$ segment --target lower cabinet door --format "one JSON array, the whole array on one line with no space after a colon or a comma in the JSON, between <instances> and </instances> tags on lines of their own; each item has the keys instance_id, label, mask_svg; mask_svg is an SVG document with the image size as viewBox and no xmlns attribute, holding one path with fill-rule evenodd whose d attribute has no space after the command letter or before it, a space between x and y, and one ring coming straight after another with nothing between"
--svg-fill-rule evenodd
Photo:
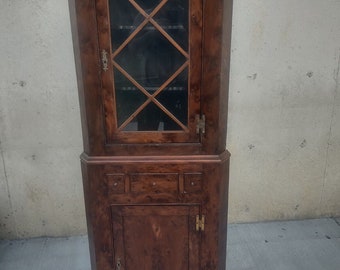
<instances>
[{"instance_id":1,"label":"lower cabinet door","mask_svg":"<svg viewBox=\"0 0 340 270\"><path fill-rule=\"evenodd\" d=\"M201 208L197 205L116 205L111 206L112 214L114 246L114 270L199 270L200 260L200 233L196 228L196 218L199 214Z\"/></svg>"}]
</instances>

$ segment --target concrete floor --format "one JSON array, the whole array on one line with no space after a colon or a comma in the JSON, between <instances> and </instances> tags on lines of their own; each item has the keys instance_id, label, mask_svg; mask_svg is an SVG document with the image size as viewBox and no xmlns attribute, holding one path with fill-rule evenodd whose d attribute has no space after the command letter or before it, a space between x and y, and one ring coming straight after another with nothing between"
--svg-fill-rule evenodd
<instances>
[{"instance_id":1,"label":"concrete floor","mask_svg":"<svg viewBox=\"0 0 340 270\"><path fill-rule=\"evenodd\" d=\"M230 224L228 230L228 247L227 270L340 270L340 218L336 219L325 219L247 224ZM41 238L25 240L17 240L13 241L5 240L0 241L0 270L90 270L88 246L86 236L65 238Z\"/></svg>"}]
</instances>

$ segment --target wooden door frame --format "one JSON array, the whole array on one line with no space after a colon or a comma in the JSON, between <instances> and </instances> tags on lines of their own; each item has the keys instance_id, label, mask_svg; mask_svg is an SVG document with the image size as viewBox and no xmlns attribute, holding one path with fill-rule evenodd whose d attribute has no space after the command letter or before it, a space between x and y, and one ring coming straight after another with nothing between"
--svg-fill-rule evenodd
<instances>
[{"instance_id":1,"label":"wooden door frame","mask_svg":"<svg viewBox=\"0 0 340 270\"><path fill-rule=\"evenodd\" d=\"M103 125L106 138L106 145L125 144L135 144L180 143L200 143L200 136L196 132L196 121L195 116L201 114L201 92L202 64L201 60L202 50L202 40L203 32L202 28L203 22L203 0L188 0L189 4L188 16L189 22L188 26L190 30L188 38L189 46L188 78L188 124L186 130L172 131L138 131L134 132L130 131L119 131L117 124L117 117L116 113L113 68L114 64L111 64L110 56L112 55L111 37L108 0L95 0L96 12L96 17L98 32L98 43L100 56L106 52L108 55L109 63L105 72L101 67L100 78L101 76L101 86L100 90L102 98L103 118L104 122Z\"/></svg>"}]
</instances>

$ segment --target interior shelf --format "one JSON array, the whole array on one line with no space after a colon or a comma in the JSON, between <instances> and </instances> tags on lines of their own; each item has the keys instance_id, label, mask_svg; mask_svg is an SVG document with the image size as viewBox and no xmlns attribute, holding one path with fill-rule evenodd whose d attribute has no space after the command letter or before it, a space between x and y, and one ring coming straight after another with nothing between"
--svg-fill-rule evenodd
<instances>
[{"instance_id":1,"label":"interior shelf","mask_svg":"<svg viewBox=\"0 0 340 270\"><path fill-rule=\"evenodd\" d=\"M182 25L159 25L165 30L186 30L184 26ZM116 28L113 29L117 30L134 30L139 26L131 25L120 25ZM157 29L153 26L147 26L142 29L151 30L155 30Z\"/></svg>"}]
</instances>

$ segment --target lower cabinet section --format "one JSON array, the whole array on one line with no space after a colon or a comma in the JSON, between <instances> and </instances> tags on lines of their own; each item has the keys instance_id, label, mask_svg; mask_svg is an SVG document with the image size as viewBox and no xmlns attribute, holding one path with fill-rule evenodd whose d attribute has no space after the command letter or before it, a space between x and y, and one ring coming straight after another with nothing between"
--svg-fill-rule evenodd
<instances>
[{"instance_id":1,"label":"lower cabinet section","mask_svg":"<svg viewBox=\"0 0 340 270\"><path fill-rule=\"evenodd\" d=\"M196 222L200 214L200 209L198 205L159 205L155 206L151 205L111 205L112 219L114 257L114 269L119 270L198 270L199 268L201 230L196 226Z\"/></svg>"},{"instance_id":2,"label":"lower cabinet section","mask_svg":"<svg viewBox=\"0 0 340 270\"><path fill-rule=\"evenodd\" d=\"M105 161L95 158L89 160L83 159L82 167L92 270L225 270L226 256L227 204L229 155L215 156L179 157L175 159L155 158L150 161L146 158L140 157L123 157Z\"/></svg>"}]
</instances>

